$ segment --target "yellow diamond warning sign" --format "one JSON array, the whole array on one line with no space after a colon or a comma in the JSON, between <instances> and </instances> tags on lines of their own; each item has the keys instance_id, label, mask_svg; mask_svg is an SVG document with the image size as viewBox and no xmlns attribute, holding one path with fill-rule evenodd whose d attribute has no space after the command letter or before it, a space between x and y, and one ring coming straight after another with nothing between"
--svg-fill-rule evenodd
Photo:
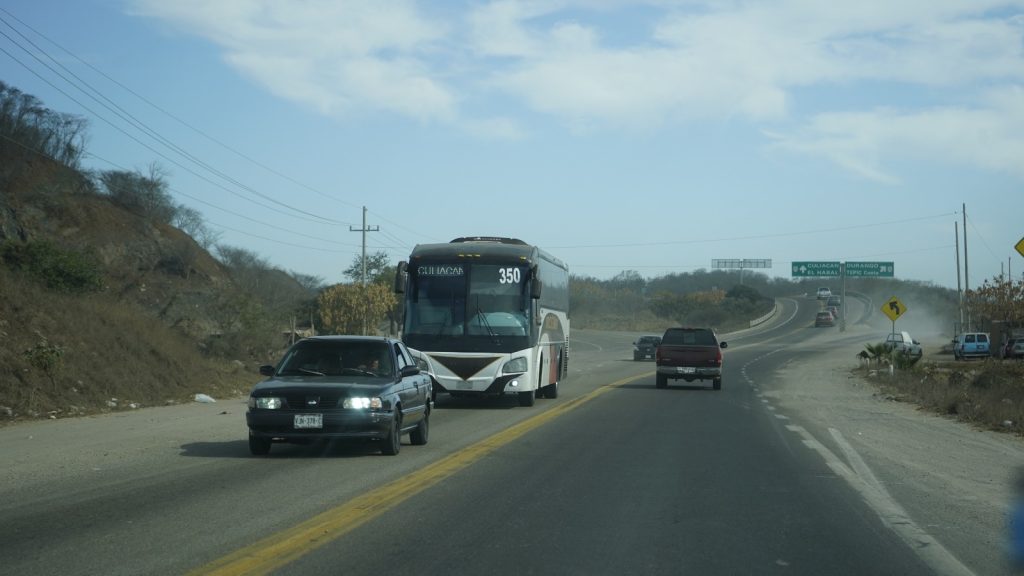
<instances>
[{"instance_id":1,"label":"yellow diamond warning sign","mask_svg":"<svg viewBox=\"0 0 1024 576\"><path fill-rule=\"evenodd\" d=\"M894 322L907 311L906 305L899 301L897 297L893 296L881 307L881 311L892 321Z\"/></svg>"}]
</instances>

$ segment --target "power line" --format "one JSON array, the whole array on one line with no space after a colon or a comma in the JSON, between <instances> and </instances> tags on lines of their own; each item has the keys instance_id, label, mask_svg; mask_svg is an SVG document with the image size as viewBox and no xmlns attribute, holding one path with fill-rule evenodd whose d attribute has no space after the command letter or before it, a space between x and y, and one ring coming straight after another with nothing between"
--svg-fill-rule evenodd
<instances>
[{"instance_id":1,"label":"power line","mask_svg":"<svg viewBox=\"0 0 1024 576\"><path fill-rule=\"evenodd\" d=\"M967 220L975 234L981 239L982 243L986 248L994 259L998 262L1002 260L1002 258L996 255L996 254L993 250L988 243L986 239L979 229L973 224L973 219L968 216Z\"/></svg>"},{"instance_id":2,"label":"power line","mask_svg":"<svg viewBox=\"0 0 1024 576\"><path fill-rule=\"evenodd\" d=\"M358 208L357 204L342 200L307 185L256 160L196 127L148 99L91 64L44 34L18 18L0 6L0 12L4 13L23 26L73 58L80 63L161 113L210 141L241 158L262 169L294 184L328 199L354 208Z\"/></svg>"},{"instance_id":3,"label":"power line","mask_svg":"<svg viewBox=\"0 0 1024 576\"><path fill-rule=\"evenodd\" d=\"M792 232L708 239L683 240L641 243L598 244L554 246L547 246L546 249L575 249L598 248L639 247L714 243L732 241L753 240L787 237L845 231L928 220L950 217L950 212L936 215L873 223L821 229Z\"/></svg>"},{"instance_id":4,"label":"power line","mask_svg":"<svg viewBox=\"0 0 1024 576\"><path fill-rule=\"evenodd\" d=\"M84 84L89 90L83 88L50 65L5 32L0 31L0 36L4 37L55 75L105 108L126 123L207 171L248 192L283 208L323 222L339 225L350 224L296 208L288 204L281 202L242 183L202 161L160 135L132 116L71 72L67 72ZM38 78L80 106L94 116L160 157L201 179L234 195L268 208L273 208L252 200L193 170L142 141L65 91L43 76L5 49L0 48L2 52ZM27 38L0 16L1 21L62 69L68 71L65 67ZM114 105L109 105L90 93L89 89Z\"/></svg>"},{"instance_id":5,"label":"power line","mask_svg":"<svg viewBox=\"0 0 1024 576\"><path fill-rule=\"evenodd\" d=\"M323 221L344 226L350 223L324 217L319 214L307 212L281 202L246 185L198 158L150 128L144 123L58 61L1 16L1 21L51 61L109 104L109 106L55 70L6 34L4 36L56 75L109 110L122 120L200 167L250 193L294 212L310 216L316 221ZM203 137L264 170L327 199L349 206L356 207L353 203L336 198L299 181L252 158L201 130L156 104L91 64L0 6L0 12L82 64L151 107ZM198 174L135 138L51 83L8 52L4 52L36 76L103 121L141 145L168 161L209 183L245 200L273 210L271 207L241 195ZM413 234L423 235L379 215L380 219ZM392 241L409 246L400 239L391 234Z\"/></svg>"},{"instance_id":6,"label":"power line","mask_svg":"<svg viewBox=\"0 0 1024 576\"><path fill-rule=\"evenodd\" d=\"M282 227L246 216L235 211L217 205L187 193L168 186L168 190L178 195L183 196L204 205L259 225L265 227L274 229L305 238L332 244L354 248L359 248L358 244L350 244L306 234ZM123 170L128 170L118 164L91 153L85 153L89 156Z\"/></svg>"}]
</instances>

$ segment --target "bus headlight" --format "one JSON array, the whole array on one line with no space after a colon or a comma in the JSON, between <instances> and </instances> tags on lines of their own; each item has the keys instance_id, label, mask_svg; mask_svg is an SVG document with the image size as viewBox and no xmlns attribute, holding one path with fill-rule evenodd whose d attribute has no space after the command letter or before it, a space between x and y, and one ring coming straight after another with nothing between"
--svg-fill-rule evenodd
<instances>
[{"instance_id":1,"label":"bus headlight","mask_svg":"<svg viewBox=\"0 0 1024 576\"><path fill-rule=\"evenodd\" d=\"M523 373L527 371L528 367L528 363L526 357L519 357L507 362L502 368L502 373L506 374Z\"/></svg>"}]
</instances>

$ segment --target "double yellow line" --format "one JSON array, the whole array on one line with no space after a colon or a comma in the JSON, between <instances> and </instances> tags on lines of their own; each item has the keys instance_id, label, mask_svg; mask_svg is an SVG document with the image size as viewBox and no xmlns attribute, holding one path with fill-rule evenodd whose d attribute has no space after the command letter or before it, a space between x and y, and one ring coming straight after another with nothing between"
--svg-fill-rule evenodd
<instances>
[{"instance_id":1,"label":"double yellow line","mask_svg":"<svg viewBox=\"0 0 1024 576\"><path fill-rule=\"evenodd\" d=\"M452 476L480 459L529 432L615 388L652 374L644 374L623 379L601 387L581 397L558 405L406 476L351 500L344 504L326 511L289 529L282 531L189 572L190 576L210 575L225 576L267 574L344 535L430 487Z\"/></svg>"}]
</instances>

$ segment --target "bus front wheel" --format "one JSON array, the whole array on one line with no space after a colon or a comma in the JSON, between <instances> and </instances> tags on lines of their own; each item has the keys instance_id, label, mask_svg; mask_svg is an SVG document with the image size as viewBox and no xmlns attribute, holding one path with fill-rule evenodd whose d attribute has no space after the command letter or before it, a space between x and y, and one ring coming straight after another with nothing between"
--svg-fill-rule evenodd
<instances>
[{"instance_id":1,"label":"bus front wheel","mask_svg":"<svg viewBox=\"0 0 1024 576\"><path fill-rule=\"evenodd\" d=\"M519 405L523 407L529 407L534 405L535 401L535 391L527 391L525 392L517 392L518 401Z\"/></svg>"}]
</instances>

